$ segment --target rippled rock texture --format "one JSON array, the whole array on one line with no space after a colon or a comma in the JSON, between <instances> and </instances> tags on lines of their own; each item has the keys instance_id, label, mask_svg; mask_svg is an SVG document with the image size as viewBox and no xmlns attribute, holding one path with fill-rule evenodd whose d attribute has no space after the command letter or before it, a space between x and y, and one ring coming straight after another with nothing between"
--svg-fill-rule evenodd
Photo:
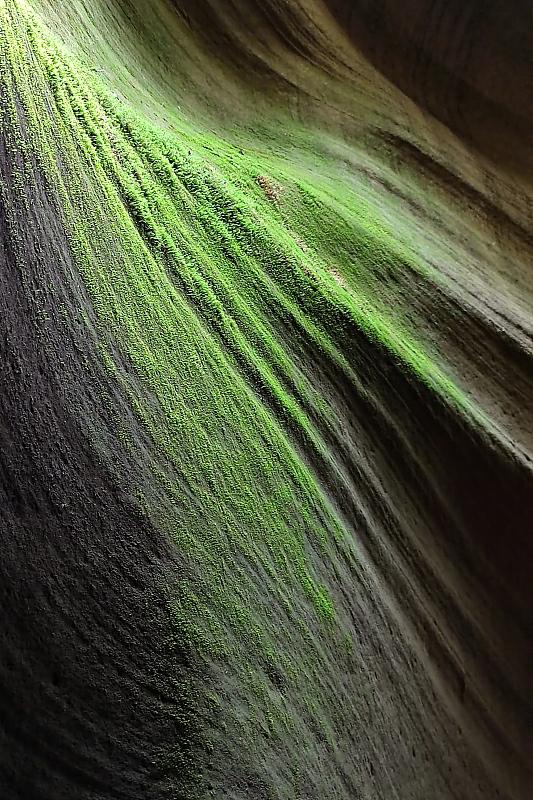
<instances>
[{"instance_id":1,"label":"rippled rock texture","mask_svg":"<svg viewBox=\"0 0 533 800\"><path fill-rule=\"evenodd\" d=\"M1 0L0 5L0 343L2 363L0 425L1 598L0 793L6 800L231 798L235 800L529 800L533 791L533 560L532 157L533 15L529 2L434 0L204 0Z\"/></svg>"}]
</instances>

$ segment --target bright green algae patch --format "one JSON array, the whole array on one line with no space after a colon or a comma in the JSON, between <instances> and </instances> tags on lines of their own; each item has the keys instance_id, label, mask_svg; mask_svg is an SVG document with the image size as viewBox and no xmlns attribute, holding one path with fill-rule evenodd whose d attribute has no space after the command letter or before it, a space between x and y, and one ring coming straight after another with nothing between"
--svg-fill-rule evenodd
<instances>
[{"instance_id":1,"label":"bright green algae patch","mask_svg":"<svg viewBox=\"0 0 533 800\"><path fill-rule=\"evenodd\" d=\"M293 725L289 703L266 689L265 673L282 673L287 681L306 683L300 693L308 714L321 716L309 698L321 697L320 653L323 647L339 647L345 635L320 563L327 563L337 547L349 561L353 553L352 535L318 476L328 473L341 487L346 479L327 442L338 420L303 365L309 351L333 366L353 390L371 402L363 381L346 355L348 339L354 334L380 346L421 382L465 413L473 414L465 397L395 317L365 292L365 276L377 254L391 271L400 257L391 234L376 225L369 209L350 188L334 188L323 179L271 155L259 156L182 121L173 132L157 127L119 100L45 35L25 7L12 2L2 6L2 78L5 89L4 125L18 131L22 117L27 129L14 145L38 160L62 209L74 260L89 291L99 323L99 345L102 358L153 445L142 452L166 501L162 514L140 486L131 488L140 507L171 536L193 580L168 590L176 626L175 635L186 636L204 658L232 662L248 691L250 712L237 718L247 736L263 725L273 737ZM289 657L282 646L294 638L301 645ZM257 591L268 585L269 604ZM324 736L332 736L324 717Z\"/></svg>"}]
</instances>

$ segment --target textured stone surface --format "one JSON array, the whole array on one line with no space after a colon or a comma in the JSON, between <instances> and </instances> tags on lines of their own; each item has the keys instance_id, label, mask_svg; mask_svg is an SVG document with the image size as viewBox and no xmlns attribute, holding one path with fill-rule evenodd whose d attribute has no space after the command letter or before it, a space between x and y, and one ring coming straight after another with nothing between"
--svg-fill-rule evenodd
<instances>
[{"instance_id":1,"label":"textured stone surface","mask_svg":"<svg viewBox=\"0 0 533 800\"><path fill-rule=\"evenodd\" d=\"M532 342L533 12L529 3L362 0L104 0L93 3L8 0L0 5L2 33L0 163L0 521L2 529L0 655L0 794L11 800L208 797L284 799L528 800L533 790L533 346ZM48 54L61 52L61 69Z\"/></svg>"}]
</instances>

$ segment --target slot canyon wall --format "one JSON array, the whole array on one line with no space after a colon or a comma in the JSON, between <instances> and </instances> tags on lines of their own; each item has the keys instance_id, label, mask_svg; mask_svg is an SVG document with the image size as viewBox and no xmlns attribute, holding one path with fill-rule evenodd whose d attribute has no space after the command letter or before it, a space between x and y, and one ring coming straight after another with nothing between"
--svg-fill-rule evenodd
<instances>
[{"instance_id":1,"label":"slot canyon wall","mask_svg":"<svg viewBox=\"0 0 533 800\"><path fill-rule=\"evenodd\" d=\"M0 521L2 530L0 656L0 796L9 800L248 800L530 800L533 789L533 6L524 0L122 0L0 0Z\"/></svg>"}]
</instances>

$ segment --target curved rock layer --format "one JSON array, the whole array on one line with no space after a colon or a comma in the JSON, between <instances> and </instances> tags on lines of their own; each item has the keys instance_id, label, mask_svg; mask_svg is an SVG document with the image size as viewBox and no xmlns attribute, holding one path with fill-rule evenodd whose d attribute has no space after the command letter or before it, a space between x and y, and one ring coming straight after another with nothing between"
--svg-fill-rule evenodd
<instances>
[{"instance_id":1,"label":"curved rock layer","mask_svg":"<svg viewBox=\"0 0 533 800\"><path fill-rule=\"evenodd\" d=\"M307 0L5 0L0 3L1 336L0 516L2 524L0 734L0 793L9 800L214 798L418 800L529 800L533 785L533 570L532 149L533 15L529 2Z\"/></svg>"}]
</instances>

